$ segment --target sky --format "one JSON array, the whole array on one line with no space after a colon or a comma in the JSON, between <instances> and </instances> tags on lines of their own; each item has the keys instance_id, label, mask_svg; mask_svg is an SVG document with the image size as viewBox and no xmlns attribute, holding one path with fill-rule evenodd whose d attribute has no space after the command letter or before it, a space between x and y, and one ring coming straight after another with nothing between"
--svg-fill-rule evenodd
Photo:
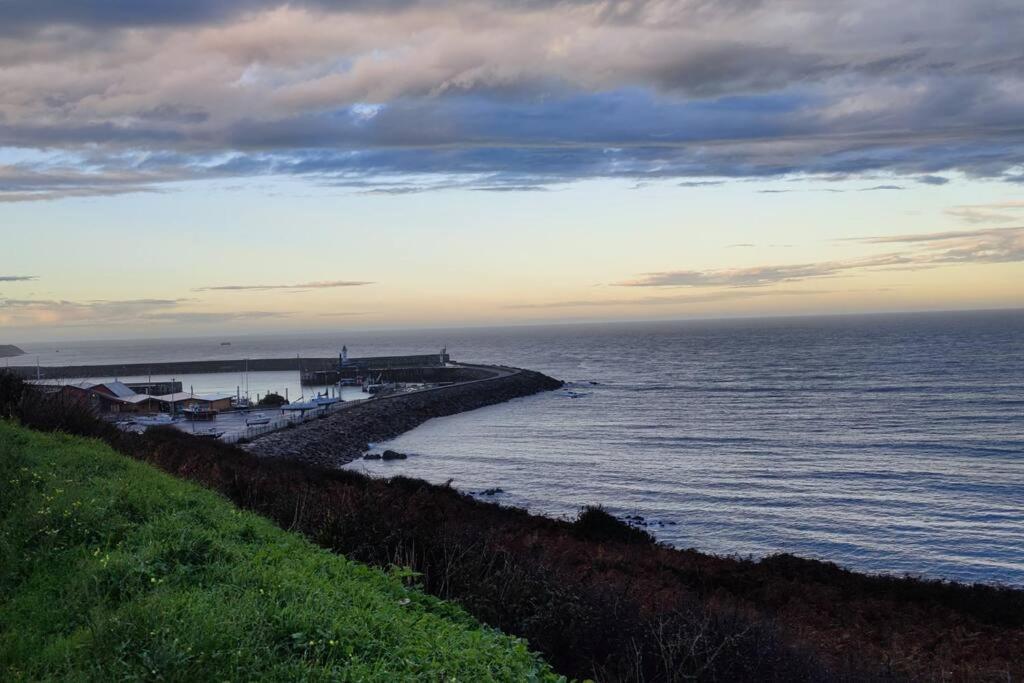
<instances>
[{"instance_id":1,"label":"sky","mask_svg":"<svg viewBox=\"0 0 1024 683\"><path fill-rule=\"evenodd\" d=\"M0 5L0 341L214 335L230 333L1024 307L1024 7L1019 0L535 0L444 2L432 0L224 0L107 1L7 0Z\"/></svg>"}]
</instances>

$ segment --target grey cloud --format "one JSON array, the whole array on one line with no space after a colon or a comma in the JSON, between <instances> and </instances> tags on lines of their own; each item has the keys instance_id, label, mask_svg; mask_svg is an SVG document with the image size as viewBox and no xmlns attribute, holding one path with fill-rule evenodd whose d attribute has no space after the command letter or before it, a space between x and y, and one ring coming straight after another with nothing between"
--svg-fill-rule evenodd
<instances>
[{"instance_id":1,"label":"grey cloud","mask_svg":"<svg viewBox=\"0 0 1024 683\"><path fill-rule=\"evenodd\" d=\"M1009 201L997 203L973 205L962 205L947 209L946 213L970 223L1006 222L1021 219L1021 213L1024 209L1024 201Z\"/></svg>"},{"instance_id":2,"label":"grey cloud","mask_svg":"<svg viewBox=\"0 0 1024 683\"><path fill-rule=\"evenodd\" d=\"M0 203L39 201L69 198L98 197L129 193L162 191L161 184L175 180L181 180L187 178L185 169L170 170L166 169L158 172L110 165L106 168L98 168L94 165L86 170L44 164L34 168L26 164L4 166L0 165Z\"/></svg>"},{"instance_id":3,"label":"grey cloud","mask_svg":"<svg viewBox=\"0 0 1024 683\"><path fill-rule=\"evenodd\" d=\"M322 289L363 286L375 283L367 281L319 281L300 284L284 285L231 285L211 286L193 289L193 291L248 291L285 290L301 290Z\"/></svg>"},{"instance_id":4,"label":"grey cloud","mask_svg":"<svg viewBox=\"0 0 1024 683\"><path fill-rule=\"evenodd\" d=\"M98 300L78 301L58 299L26 299L0 298L0 325L15 327L59 326L66 327L152 323L181 324L229 322L284 317L289 313L266 311L240 311L225 313L187 310L187 305L195 302L191 299L183 298L168 299L150 298L115 300Z\"/></svg>"},{"instance_id":5,"label":"grey cloud","mask_svg":"<svg viewBox=\"0 0 1024 683\"><path fill-rule=\"evenodd\" d=\"M864 270L886 270L907 271L953 264L1024 262L1024 227L969 231L954 231L852 239L865 244L900 244L909 246L910 250L854 259L801 264L771 265L734 269L701 271L685 270L647 273L636 279L614 284L624 287L685 288L758 288L783 283L841 276Z\"/></svg>"},{"instance_id":6,"label":"grey cloud","mask_svg":"<svg viewBox=\"0 0 1024 683\"><path fill-rule=\"evenodd\" d=\"M0 282L19 282L34 281L38 279L38 276L29 276L7 275L0 275Z\"/></svg>"},{"instance_id":7,"label":"grey cloud","mask_svg":"<svg viewBox=\"0 0 1024 683\"><path fill-rule=\"evenodd\" d=\"M635 280L615 284L626 287L758 287L783 282L823 277L833 275L847 268L845 264L836 262L773 266L763 266L748 268L713 271L698 271L686 270L648 273Z\"/></svg>"},{"instance_id":8,"label":"grey cloud","mask_svg":"<svg viewBox=\"0 0 1024 683\"><path fill-rule=\"evenodd\" d=\"M724 184L724 181L718 180L714 181L684 181L677 184L680 187L686 187L690 188L705 187L716 186Z\"/></svg>"},{"instance_id":9,"label":"grey cloud","mask_svg":"<svg viewBox=\"0 0 1024 683\"><path fill-rule=\"evenodd\" d=\"M1024 227L1010 227L965 231L953 231L868 238L860 241L876 244L898 244L919 245L919 251L913 255L910 263L924 265L962 263L1004 263L1024 261Z\"/></svg>"},{"instance_id":10,"label":"grey cloud","mask_svg":"<svg viewBox=\"0 0 1024 683\"><path fill-rule=\"evenodd\" d=\"M253 320L260 320L282 318L287 317L291 314L285 312L265 311L246 311L244 312L173 312L148 314L141 317L145 320L168 323L189 324L214 324Z\"/></svg>"},{"instance_id":11,"label":"grey cloud","mask_svg":"<svg viewBox=\"0 0 1024 683\"><path fill-rule=\"evenodd\" d=\"M520 192L585 178L671 179L691 187L738 178L910 178L939 185L947 172L1019 182L1024 152L1024 70L1018 37L1024 30L1019 3L996 0L940 4L919 0L894 4L880 0L813 1L524 0L457 3L417 0L329 2L257 0L82 3L69 0L11 0L0 11L0 145L72 152L83 178L60 181L69 169L27 168L18 187L0 177L0 201L29 201L159 190L178 180L292 174L328 185L366 183L362 190L396 193L456 188Z\"/></svg>"},{"instance_id":12,"label":"grey cloud","mask_svg":"<svg viewBox=\"0 0 1024 683\"><path fill-rule=\"evenodd\" d=\"M26 299L0 298L0 324L14 326L48 324L73 325L80 324L110 324L135 320L148 312L178 307L187 299L153 299L99 300L81 301L46 299Z\"/></svg>"},{"instance_id":13,"label":"grey cloud","mask_svg":"<svg viewBox=\"0 0 1024 683\"><path fill-rule=\"evenodd\" d=\"M634 298L600 299L590 299L540 303L518 304L504 306L510 309L542 309L588 307L599 307L623 305L630 306L693 305L771 296L806 296L832 293L828 290L801 290L768 289L764 290L733 290L694 295L653 296Z\"/></svg>"}]
</instances>

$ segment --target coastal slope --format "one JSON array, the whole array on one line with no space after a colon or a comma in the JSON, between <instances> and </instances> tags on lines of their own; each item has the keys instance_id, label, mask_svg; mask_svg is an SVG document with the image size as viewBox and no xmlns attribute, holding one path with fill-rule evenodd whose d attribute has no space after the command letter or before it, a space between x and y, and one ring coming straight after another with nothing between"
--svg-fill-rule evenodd
<instances>
[{"instance_id":1,"label":"coastal slope","mask_svg":"<svg viewBox=\"0 0 1024 683\"><path fill-rule=\"evenodd\" d=\"M520 641L482 626L457 607L404 586L400 580L321 549L254 514L241 511L217 495L126 458L99 442L63 435L44 435L0 420L0 678L7 680L558 680Z\"/></svg>"},{"instance_id":2,"label":"coastal slope","mask_svg":"<svg viewBox=\"0 0 1024 683\"><path fill-rule=\"evenodd\" d=\"M400 572L434 596L455 601L482 623L526 639L557 672L583 680L721 680L834 681L886 680L1005 681L1024 677L1024 590L860 574L823 562L781 554L758 561L669 548L600 509L586 508L575 521L550 519L474 499L452 488L401 477L378 479L348 470L312 468L285 457L257 457L224 443L161 426L136 435L101 421L79 405L63 403L0 372L0 412L42 431L72 433L99 439L125 455L214 490L237 504L348 558L383 568L408 567ZM0 597L30 593L11 588L20 568L3 573L8 564L36 551L28 541L67 542L63 524L34 526L33 513L63 521L57 491L41 490L42 499L14 498L32 537L11 536L20 525L0 524ZM0 520L11 514L9 484L17 485L23 474L42 477L57 471L56 489L81 479L43 461L24 470L2 449L14 440L0 431ZM135 522L139 515L132 495L137 483L127 475L114 492L95 499ZM29 630L10 620L0 599L0 671L5 671L5 634ZM138 574L160 580L149 568L170 565L162 555L137 557ZM68 558L45 556L42 561L76 567ZM42 573L37 587L57 582L52 574ZM39 600L57 603L58 587ZM248 564L226 580L245 579ZM41 652L45 648L29 642L26 651ZM134 574L117 577L131 587ZM288 601L307 596L296 589ZM118 534L121 523L104 524Z\"/></svg>"}]
</instances>

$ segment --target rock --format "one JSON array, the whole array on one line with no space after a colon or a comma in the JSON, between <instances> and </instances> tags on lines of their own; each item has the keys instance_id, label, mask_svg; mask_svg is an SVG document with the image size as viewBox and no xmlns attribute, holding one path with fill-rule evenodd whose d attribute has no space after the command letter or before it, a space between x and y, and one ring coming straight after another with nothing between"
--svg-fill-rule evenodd
<instances>
[{"instance_id":1,"label":"rock","mask_svg":"<svg viewBox=\"0 0 1024 683\"><path fill-rule=\"evenodd\" d=\"M385 450L382 455L382 460L393 460L406 459L408 455L392 450Z\"/></svg>"},{"instance_id":2,"label":"rock","mask_svg":"<svg viewBox=\"0 0 1024 683\"><path fill-rule=\"evenodd\" d=\"M365 460L380 460L383 456L379 453L367 453L363 456Z\"/></svg>"},{"instance_id":3,"label":"rock","mask_svg":"<svg viewBox=\"0 0 1024 683\"><path fill-rule=\"evenodd\" d=\"M490 488L483 491L481 491L479 495L486 496L491 496L499 494L504 493L503 489L499 488Z\"/></svg>"}]
</instances>

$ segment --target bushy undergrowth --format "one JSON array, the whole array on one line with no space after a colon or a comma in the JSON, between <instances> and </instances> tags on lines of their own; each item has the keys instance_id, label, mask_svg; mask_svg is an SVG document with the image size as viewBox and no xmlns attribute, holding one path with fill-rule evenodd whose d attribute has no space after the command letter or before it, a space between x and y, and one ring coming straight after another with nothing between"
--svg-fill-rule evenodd
<instances>
[{"instance_id":1,"label":"bushy undergrowth","mask_svg":"<svg viewBox=\"0 0 1024 683\"><path fill-rule=\"evenodd\" d=\"M42 435L0 420L0 680L409 680L554 680L523 643L481 626L457 607L403 586L402 581L320 549L250 513L240 511L217 495L127 459L98 442L60 435Z\"/></svg>"},{"instance_id":2,"label":"bushy undergrowth","mask_svg":"<svg viewBox=\"0 0 1024 683\"><path fill-rule=\"evenodd\" d=\"M574 531L579 537L595 541L612 541L626 543L650 544L656 542L652 535L643 530L635 527L615 517L600 506L586 506L579 514L574 525Z\"/></svg>"}]
</instances>

